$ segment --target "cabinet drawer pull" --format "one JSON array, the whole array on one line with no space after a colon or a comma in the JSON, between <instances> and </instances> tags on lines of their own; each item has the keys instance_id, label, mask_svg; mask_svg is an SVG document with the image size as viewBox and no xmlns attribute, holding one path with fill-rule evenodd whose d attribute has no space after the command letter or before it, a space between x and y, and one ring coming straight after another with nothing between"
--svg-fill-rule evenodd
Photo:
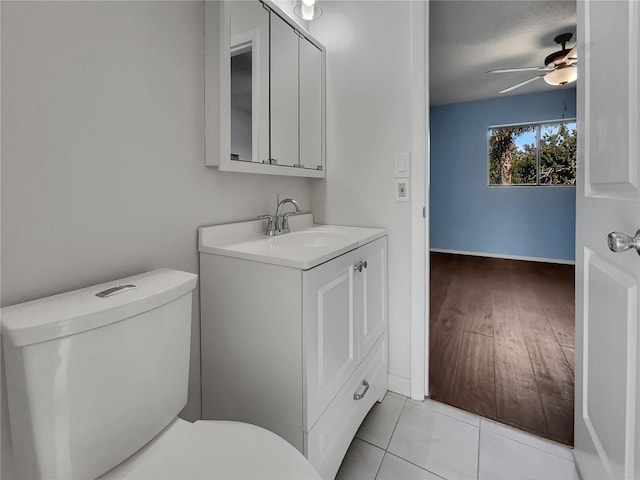
<instances>
[{"instance_id":1,"label":"cabinet drawer pull","mask_svg":"<svg viewBox=\"0 0 640 480\"><path fill-rule=\"evenodd\" d=\"M361 393L356 392L353 396L354 400L360 400L364 397L367 392L369 388L369 383L365 380L363 380L362 385L363 388Z\"/></svg>"}]
</instances>

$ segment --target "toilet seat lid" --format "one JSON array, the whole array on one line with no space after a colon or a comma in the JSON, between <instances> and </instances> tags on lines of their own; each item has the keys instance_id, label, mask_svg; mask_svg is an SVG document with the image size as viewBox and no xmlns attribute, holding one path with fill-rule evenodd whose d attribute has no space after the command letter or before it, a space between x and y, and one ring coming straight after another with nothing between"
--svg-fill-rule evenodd
<instances>
[{"instance_id":1,"label":"toilet seat lid","mask_svg":"<svg viewBox=\"0 0 640 480\"><path fill-rule=\"evenodd\" d=\"M244 423L227 421L199 421L191 423L181 419L177 419L138 452L99 478L99 480L152 479L156 480L167 479L181 480L192 479L320 479L319 475L305 457L287 442L275 434L257 426Z\"/></svg>"}]
</instances>

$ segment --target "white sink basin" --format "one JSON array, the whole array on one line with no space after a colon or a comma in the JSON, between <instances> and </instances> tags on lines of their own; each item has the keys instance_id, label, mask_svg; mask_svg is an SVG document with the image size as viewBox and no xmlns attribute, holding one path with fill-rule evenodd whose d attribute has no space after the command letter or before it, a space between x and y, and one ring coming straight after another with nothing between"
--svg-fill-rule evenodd
<instances>
[{"instance_id":1,"label":"white sink basin","mask_svg":"<svg viewBox=\"0 0 640 480\"><path fill-rule=\"evenodd\" d=\"M273 237L264 236L265 221L259 220L199 228L199 252L234 257L307 270L364 244L386 235L385 229L324 225L314 225L312 215L307 214L289 218L292 232Z\"/></svg>"},{"instance_id":2,"label":"white sink basin","mask_svg":"<svg viewBox=\"0 0 640 480\"><path fill-rule=\"evenodd\" d=\"M346 240L348 240L348 236L343 233L336 231L329 231L318 228L312 228L308 230L303 230L270 238L269 243L271 247L280 248L296 248L300 249L311 248L324 248L333 245L337 245Z\"/></svg>"}]
</instances>

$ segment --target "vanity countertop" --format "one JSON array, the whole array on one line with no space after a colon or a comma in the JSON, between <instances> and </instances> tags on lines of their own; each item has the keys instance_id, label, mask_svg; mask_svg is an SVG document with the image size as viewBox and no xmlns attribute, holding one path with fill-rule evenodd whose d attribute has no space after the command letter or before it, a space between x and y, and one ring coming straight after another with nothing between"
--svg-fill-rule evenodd
<instances>
[{"instance_id":1,"label":"vanity countertop","mask_svg":"<svg viewBox=\"0 0 640 480\"><path fill-rule=\"evenodd\" d=\"M291 233L271 237L265 236L266 220L255 220L204 227L199 228L199 252L214 254L307 270L356 248L386 235L386 229L330 225L317 225L313 223L313 215L309 213L289 217Z\"/></svg>"}]
</instances>

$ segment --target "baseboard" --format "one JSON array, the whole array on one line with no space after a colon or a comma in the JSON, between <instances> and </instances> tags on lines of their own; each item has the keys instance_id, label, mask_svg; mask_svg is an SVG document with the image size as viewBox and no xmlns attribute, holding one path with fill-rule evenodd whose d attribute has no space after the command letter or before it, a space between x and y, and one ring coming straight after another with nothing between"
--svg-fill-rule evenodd
<instances>
[{"instance_id":1,"label":"baseboard","mask_svg":"<svg viewBox=\"0 0 640 480\"><path fill-rule=\"evenodd\" d=\"M475 252L454 250L435 248L431 248L430 252L476 256L494 258L541 262L544 263L549 263L571 265L575 265L575 261L573 260L556 259L539 257L534 257L514 255L508 255L480 252Z\"/></svg>"},{"instance_id":2,"label":"baseboard","mask_svg":"<svg viewBox=\"0 0 640 480\"><path fill-rule=\"evenodd\" d=\"M388 385L387 389L393 392L407 397L411 397L411 387L410 380L405 378L388 373Z\"/></svg>"}]
</instances>

